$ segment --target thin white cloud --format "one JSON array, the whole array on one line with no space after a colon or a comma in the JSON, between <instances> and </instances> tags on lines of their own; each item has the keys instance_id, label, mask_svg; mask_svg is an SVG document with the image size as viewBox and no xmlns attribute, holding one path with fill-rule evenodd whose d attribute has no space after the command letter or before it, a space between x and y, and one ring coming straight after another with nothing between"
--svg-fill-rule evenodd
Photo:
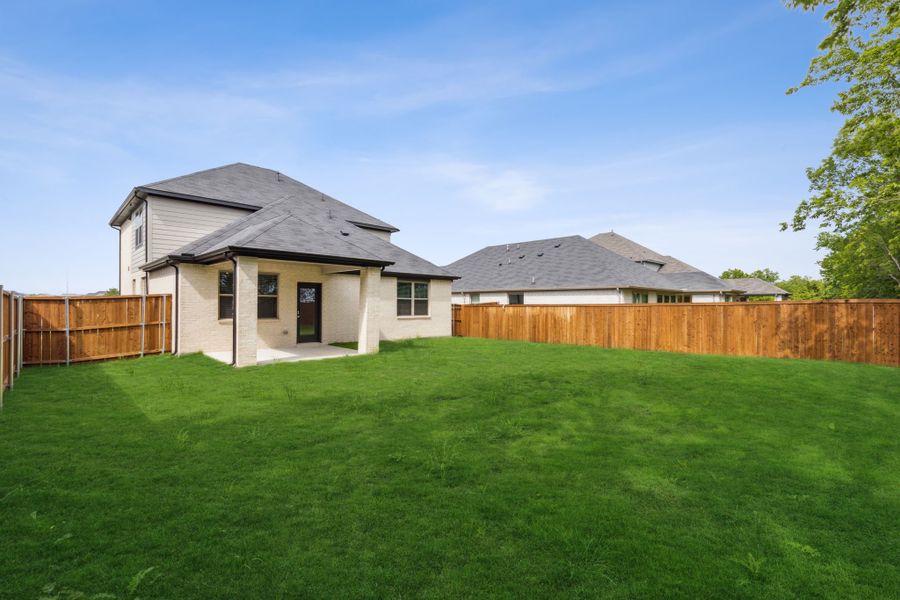
<instances>
[{"instance_id":1,"label":"thin white cloud","mask_svg":"<svg viewBox=\"0 0 900 600\"><path fill-rule=\"evenodd\" d=\"M455 187L456 194L460 199L496 212L512 212L523 211L536 207L543 199L546 191L534 178L519 170L506 168L493 168L487 165L456 161L458 162L441 162L422 167L423 173L448 182Z\"/></svg>"}]
</instances>

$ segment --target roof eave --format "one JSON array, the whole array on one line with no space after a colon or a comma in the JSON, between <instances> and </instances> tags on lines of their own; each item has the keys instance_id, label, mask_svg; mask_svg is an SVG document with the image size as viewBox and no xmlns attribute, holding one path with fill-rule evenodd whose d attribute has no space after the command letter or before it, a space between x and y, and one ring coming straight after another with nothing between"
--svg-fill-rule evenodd
<instances>
[{"instance_id":1,"label":"roof eave","mask_svg":"<svg viewBox=\"0 0 900 600\"><path fill-rule=\"evenodd\" d=\"M238 208L248 210L258 210L263 207L258 205L231 201L170 191L143 186L139 186L134 189L136 193L183 200L228 207Z\"/></svg>"},{"instance_id":2,"label":"roof eave","mask_svg":"<svg viewBox=\"0 0 900 600\"><path fill-rule=\"evenodd\" d=\"M124 214L126 209L135 198L137 198L137 188L133 188L108 222L108 225L112 227L119 227L125 221Z\"/></svg>"},{"instance_id":3,"label":"roof eave","mask_svg":"<svg viewBox=\"0 0 900 600\"><path fill-rule=\"evenodd\" d=\"M412 279L416 278L421 279L434 279L449 280L451 281L460 279L460 277L458 276L447 274L410 273L396 272L386 269L383 273L384 276L397 277L404 277Z\"/></svg>"},{"instance_id":4,"label":"roof eave","mask_svg":"<svg viewBox=\"0 0 900 600\"><path fill-rule=\"evenodd\" d=\"M391 261L304 253L300 253L233 246L223 248L199 255L169 255L143 265L141 269L147 271L155 270L174 263L212 264L223 261L232 256L248 256L258 258L327 264L386 267L395 264Z\"/></svg>"}]
</instances>

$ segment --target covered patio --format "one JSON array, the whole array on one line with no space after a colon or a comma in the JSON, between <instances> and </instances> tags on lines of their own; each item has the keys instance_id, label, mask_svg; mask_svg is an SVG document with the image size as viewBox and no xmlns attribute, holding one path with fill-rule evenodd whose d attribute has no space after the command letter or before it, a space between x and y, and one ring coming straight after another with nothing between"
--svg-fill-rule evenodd
<instances>
[{"instance_id":1,"label":"covered patio","mask_svg":"<svg viewBox=\"0 0 900 600\"><path fill-rule=\"evenodd\" d=\"M258 348L256 354L256 364L261 365L279 362L292 362L344 357L359 355L356 350L341 347L322 343L310 342L282 348ZM232 354L229 350L220 352L207 352L206 355L227 364L232 364Z\"/></svg>"}]
</instances>

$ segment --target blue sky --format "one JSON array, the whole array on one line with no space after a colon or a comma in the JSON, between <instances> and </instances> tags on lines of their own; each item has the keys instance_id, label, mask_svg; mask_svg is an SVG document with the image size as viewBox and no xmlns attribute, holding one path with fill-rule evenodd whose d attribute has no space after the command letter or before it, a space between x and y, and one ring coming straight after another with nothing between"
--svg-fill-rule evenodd
<instances>
[{"instance_id":1,"label":"blue sky","mask_svg":"<svg viewBox=\"0 0 900 600\"><path fill-rule=\"evenodd\" d=\"M804 170L824 157L840 121L828 109L835 90L822 87L786 97L785 90L799 81L826 30L821 15L788 11L778 0L698 2L282 2L106 2L83 0L1 2L0 10L0 284L28 292L91 291L116 285L116 234L106 223L132 186L236 161L274 168L400 227L394 242L437 263L445 264L487 245L574 234L589 236L610 229L716 274L726 267L772 267L784 274L817 275L813 232L781 233L778 227L808 190Z\"/></svg>"}]
</instances>

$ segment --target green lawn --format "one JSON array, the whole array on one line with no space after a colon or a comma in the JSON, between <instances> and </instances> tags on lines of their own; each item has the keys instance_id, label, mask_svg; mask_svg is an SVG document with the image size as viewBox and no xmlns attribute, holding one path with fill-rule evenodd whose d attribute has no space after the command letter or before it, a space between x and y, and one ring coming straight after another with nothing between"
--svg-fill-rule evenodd
<instances>
[{"instance_id":1,"label":"green lawn","mask_svg":"<svg viewBox=\"0 0 900 600\"><path fill-rule=\"evenodd\" d=\"M664 354L456 338L385 344L379 355L236 370L202 356L148 358L73 367L26 369L0 416L0 598L116 597L121 598L474 597L897 598L900 579L900 369L864 365Z\"/></svg>"}]
</instances>

